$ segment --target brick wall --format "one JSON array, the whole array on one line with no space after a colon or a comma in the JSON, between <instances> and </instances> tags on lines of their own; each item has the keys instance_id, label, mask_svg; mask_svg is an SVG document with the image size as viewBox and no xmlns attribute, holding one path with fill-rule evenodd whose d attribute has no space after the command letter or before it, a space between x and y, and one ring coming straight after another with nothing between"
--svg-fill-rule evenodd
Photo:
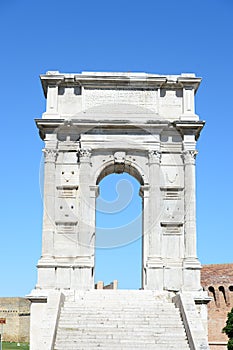
<instances>
[{"instance_id":1,"label":"brick wall","mask_svg":"<svg viewBox=\"0 0 233 350\"><path fill-rule=\"evenodd\" d=\"M15 298L9 297L5 298L0 298L0 318L6 319L6 324L0 326L0 331L3 332L3 341L27 342L29 342L30 317L30 302L26 299L17 297Z\"/></svg>"},{"instance_id":2,"label":"brick wall","mask_svg":"<svg viewBox=\"0 0 233 350\"><path fill-rule=\"evenodd\" d=\"M222 328L225 326L228 312L233 308L233 264L214 264L212 265L203 265L201 273L201 283L203 287L208 293L212 297L212 301L208 305L208 321L209 343L212 350L223 350L228 349L226 345L228 340L227 336L222 332Z\"/></svg>"}]
</instances>

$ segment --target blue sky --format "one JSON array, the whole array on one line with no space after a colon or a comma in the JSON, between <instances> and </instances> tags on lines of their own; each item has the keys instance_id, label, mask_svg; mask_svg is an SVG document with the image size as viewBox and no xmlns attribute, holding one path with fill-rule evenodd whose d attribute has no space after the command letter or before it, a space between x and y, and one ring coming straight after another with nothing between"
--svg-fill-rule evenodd
<instances>
[{"instance_id":1,"label":"blue sky","mask_svg":"<svg viewBox=\"0 0 233 350\"><path fill-rule=\"evenodd\" d=\"M24 0L0 0L1 94L1 199L0 296L26 295L36 284L36 265L41 252L42 203L39 182L39 169L43 144L39 137L33 120L40 117L45 108L45 102L38 76L48 70L58 70L62 72L78 72L86 70L99 71L131 71L164 74L179 74L183 72L193 72L202 77L203 81L196 97L196 111L206 123L198 144L199 154L197 158L197 212L198 234L198 254L202 264L233 262L232 235L232 199L233 195L232 174L233 86L233 0L175 0L114 1L42 0L38 1ZM117 276L128 256L139 256L139 243L120 250L108 251L109 257L115 255L112 265L108 264ZM132 268L126 277L132 276L132 283L137 283L132 271L140 259L128 259L128 266ZM108 282L107 270L103 277Z\"/></svg>"}]
</instances>

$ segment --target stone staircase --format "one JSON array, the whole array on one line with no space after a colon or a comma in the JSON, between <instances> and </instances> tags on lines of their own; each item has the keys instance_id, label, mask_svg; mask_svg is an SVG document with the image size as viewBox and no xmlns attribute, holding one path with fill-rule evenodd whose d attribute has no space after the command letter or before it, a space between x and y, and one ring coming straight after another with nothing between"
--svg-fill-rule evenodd
<instances>
[{"instance_id":1,"label":"stone staircase","mask_svg":"<svg viewBox=\"0 0 233 350\"><path fill-rule=\"evenodd\" d=\"M171 349L182 350L188 350L189 347L183 324L178 310L171 301L168 294L162 294L154 291L134 290L92 290L94 291L78 292L72 302L70 297L65 302L62 308L58 326L54 350L84 350L99 349L144 349L167 350Z\"/></svg>"}]
</instances>

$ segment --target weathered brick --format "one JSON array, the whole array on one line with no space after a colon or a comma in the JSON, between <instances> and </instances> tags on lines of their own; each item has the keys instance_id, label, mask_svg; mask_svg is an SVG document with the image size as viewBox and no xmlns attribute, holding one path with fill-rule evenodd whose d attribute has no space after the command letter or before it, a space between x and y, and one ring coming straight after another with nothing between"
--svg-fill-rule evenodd
<instances>
[{"instance_id":1,"label":"weathered brick","mask_svg":"<svg viewBox=\"0 0 233 350\"><path fill-rule=\"evenodd\" d=\"M0 298L0 318L5 318L7 323L2 326L3 334L3 340L6 341L25 342L29 342L30 317L30 303L28 299L17 297L6 297L4 298Z\"/></svg>"},{"instance_id":2,"label":"weathered brick","mask_svg":"<svg viewBox=\"0 0 233 350\"><path fill-rule=\"evenodd\" d=\"M221 350L226 349L226 344L228 340L227 336L222 332L222 328L225 326L228 312L230 311L233 306L233 264L213 264L211 265L203 265L201 273L201 283L203 287L213 299L208 305L208 322L209 342L211 346L211 350Z\"/></svg>"}]
</instances>

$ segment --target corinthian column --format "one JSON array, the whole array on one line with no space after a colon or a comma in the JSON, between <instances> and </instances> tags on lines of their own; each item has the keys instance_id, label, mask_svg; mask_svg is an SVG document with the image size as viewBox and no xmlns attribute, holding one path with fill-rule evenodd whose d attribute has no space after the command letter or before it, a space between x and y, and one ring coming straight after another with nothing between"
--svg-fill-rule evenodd
<instances>
[{"instance_id":1,"label":"corinthian column","mask_svg":"<svg viewBox=\"0 0 233 350\"><path fill-rule=\"evenodd\" d=\"M185 240L185 259L190 260L197 260L196 247L196 191L195 168L195 160L197 152L196 150L186 150L183 152L184 168L184 172L185 190L184 197L185 213L184 218Z\"/></svg>"},{"instance_id":2,"label":"corinthian column","mask_svg":"<svg viewBox=\"0 0 233 350\"><path fill-rule=\"evenodd\" d=\"M81 148L78 150L79 174L79 226L78 224L79 232L78 231L79 239L79 250L80 254L79 259L79 269L81 269L79 280L79 288L84 289L93 289L94 287L93 271L94 267L94 249L93 242L94 244L95 226L95 197L93 194L93 187L90 192L90 186L92 178L91 150L87 148Z\"/></svg>"},{"instance_id":3,"label":"corinthian column","mask_svg":"<svg viewBox=\"0 0 233 350\"><path fill-rule=\"evenodd\" d=\"M55 164L57 156L57 149L52 149L46 148L43 150L44 154L44 201L43 224L42 247L42 259L49 259L53 257L53 238L55 226L54 218L55 204Z\"/></svg>"},{"instance_id":4,"label":"corinthian column","mask_svg":"<svg viewBox=\"0 0 233 350\"><path fill-rule=\"evenodd\" d=\"M149 254L150 258L158 260L158 258L161 258L161 248L160 225L160 219L159 221L160 213L160 167L161 153L156 150L149 150L149 172L150 180L149 178L150 183L149 200L149 216L150 214L149 220L150 224L149 231Z\"/></svg>"},{"instance_id":5,"label":"corinthian column","mask_svg":"<svg viewBox=\"0 0 233 350\"><path fill-rule=\"evenodd\" d=\"M95 224L94 220L95 216L95 202L93 205L93 199L90 195L91 173L91 150L86 148L82 148L78 150L78 158L80 166L79 169L79 191L80 195L79 214L79 228L80 242L81 246L80 247L81 255L86 257L90 260L90 246L92 239L93 234L95 230Z\"/></svg>"}]
</instances>

